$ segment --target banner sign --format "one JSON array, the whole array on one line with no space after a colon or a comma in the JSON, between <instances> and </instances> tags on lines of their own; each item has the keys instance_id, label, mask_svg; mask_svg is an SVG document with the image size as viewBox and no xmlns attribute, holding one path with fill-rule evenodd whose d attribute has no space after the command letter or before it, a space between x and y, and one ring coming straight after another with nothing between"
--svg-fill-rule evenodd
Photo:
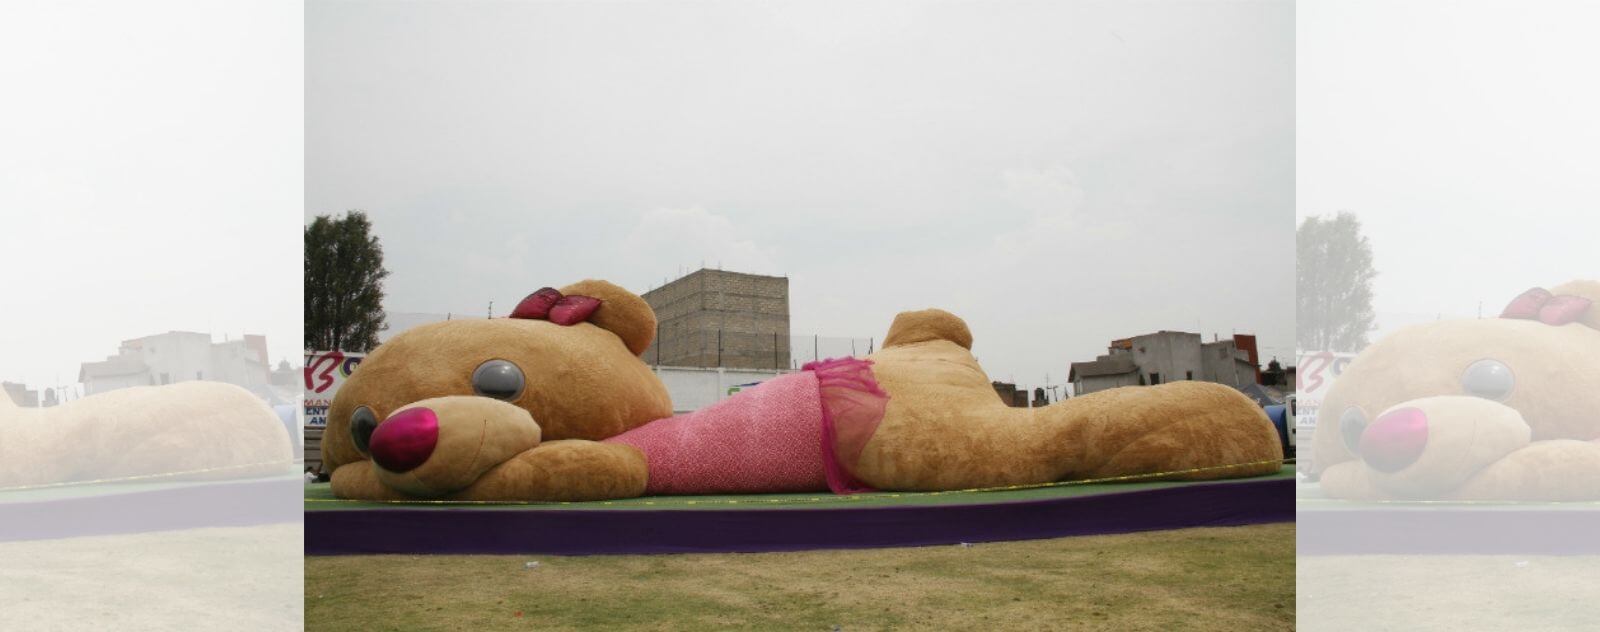
<instances>
[{"instance_id":1,"label":"banner sign","mask_svg":"<svg viewBox=\"0 0 1600 632\"><path fill-rule=\"evenodd\" d=\"M364 358L366 354L335 351L316 352L308 350L305 355L304 373L305 407L305 422L307 426L326 426L328 409L339 388Z\"/></svg>"},{"instance_id":2,"label":"banner sign","mask_svg":"<svg viewBox=\"0 0 1600 632\"><path fill-rule=\"evenodd\" d=\"M1317 413L1323 398L1356 355L1352 353L1343 353L1327 351L1298 351L1296 395L1297 399L1296 421L1298 426L1315 426L1317 422Z\"/></svg>"},{"instance_id":3,"label":"banner sign","mask_svg":"<svg viewBox=\"0 0 1600 632\"><path fill-rule=\"evenodd\" d=\"M749 383L736 385L728 387L725 396L730 397L744 389L751 388L762 383L758 381Z\"/></svg>"}]
</instances>

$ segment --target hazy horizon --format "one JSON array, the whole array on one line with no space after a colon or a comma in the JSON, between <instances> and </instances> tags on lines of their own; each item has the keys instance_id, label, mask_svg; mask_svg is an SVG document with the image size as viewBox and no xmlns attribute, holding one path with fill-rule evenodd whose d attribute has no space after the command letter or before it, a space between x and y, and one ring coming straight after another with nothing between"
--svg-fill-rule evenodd
<instances>
[{"instance_id":1,"label":"hazy horizon","mask_svg":"<svg viewBox=\"0 0 1600 632\"><path fill-rule=\"evenodd\" d=\"M303 121L302 40L284 34L297 32L303 13L298 7L240 6L194 3L155 7L120 4L43 3L28 7L0 41L9 85L27 86L26 95L0 103L0 136L18 152L0 152L0 208L7 209L0 249L7 270L4 327L0 329L0 381L22 382L37 389L76 383L80 364L115 354L120 341L175 330L266 336L272 365L282 358L301 363L301 251L294 208L303 203ZM236 10L257 17L240 21Z\"/></svg>"},{"instance_id":2,"label":"hazy horizon","mask_svg":"<svg viewBox=\"0 0 1600 632\"><path fill-rule=\"evenodd\" d=\"M1514 10L1497 3L1460 3L1449 12L1422 2L1309 3L1300 8L1297 220L1347 210L1359 218L1374 250L1374 309L1393 324L1453 317L1497 316L1523 290L1584 278L1600 280L1600 262L1588 240L1600 223L1593 206L1600 193L1599 164L1592 149L1600 139L1600 129L1591 124L1600 105L1600 85L1570 80L1589 71L1595 47L1586 20L1573 19L1578 5L1546 4ZM1600 20L1600 7L1588 6L1581 11Z\"/></svg>"}]
</instances>

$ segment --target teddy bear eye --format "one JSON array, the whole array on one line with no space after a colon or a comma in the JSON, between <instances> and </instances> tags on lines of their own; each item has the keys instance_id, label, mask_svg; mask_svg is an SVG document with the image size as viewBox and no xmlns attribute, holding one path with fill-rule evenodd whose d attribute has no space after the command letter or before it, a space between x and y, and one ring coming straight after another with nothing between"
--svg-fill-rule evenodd
<instances>
[{"instance_id":1,"label":"teddy bear eye","mask_svg":"<svg viewBox=\"0 0 1600 632\"><path fill-rule=\"evenodd\" d=\"M1359 455L1360 439L1368 424L1364 412L1356 407L1346 408L1339 419L1339 429L1346 448L1353 455Z\"/></svg>"},{"instance_id":2,"label":"teddy bear eye","mask_svg":"<svg viewBox=\"0 0 1600 632\"><path fill-rule=\"evenodd\" d=\"M1462 379L1463 390L1472 395L1495 401L1502 401L1511 394L1515 385L1515 377L1510 368L1503 363L1490 359L1484 359L1471 364L1464 373Z\"/></svg>"},{"instance_id":3,"label":"teddy bear eye","mask_svg":"<svg viewBox=\"0 0 1600 632\"><path fill-rule=\"evenodd\" d=\"M377 425L376 416L370 408L361 405L352 413L350 425L350 432L357 449L364 454L368 453L370 438Z\"/></svg>"},{"instance_id":4,"label":"teddy bear eye","mask_svg":"<svg viewBox=\"0 0 1600 632\"><path fill-rule=\"evenodd\" d=\"M489 360L480 365L473 373L472 384L476 393L483 396L508 401L515 400L523 391L525 380L522 372L515 364L504 360Z\"/></svg>"}]
</instances>

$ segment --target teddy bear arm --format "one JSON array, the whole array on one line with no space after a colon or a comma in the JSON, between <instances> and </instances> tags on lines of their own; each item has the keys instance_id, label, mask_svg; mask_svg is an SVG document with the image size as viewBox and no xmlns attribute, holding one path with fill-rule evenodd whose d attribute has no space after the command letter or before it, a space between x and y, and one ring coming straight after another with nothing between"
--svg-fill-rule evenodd
<instances>
[{"instance_id":1,"label":"teddy bear arm","mask_svg":"<svg viewBox=\"0 0 1600 632\"><path fill-rule=\"evenodd\" d=\"M331 491L337 498L349 500L372 501L397 501L413 499L385 485L379 480L372 463L364 459L337 467L332 474L330 480Z\"/></svg>"},{"instance_id":2,"label":"teddy bear arm","mask_svg":"<svg viewBox=\"0 0 1600 632\"><path fill-rule=\"evenodd\" d=\"M1324 471L1320 479L1321 489L1330 497L1347 500L1377 500L1386 498L1387 494L1376 487L1370 479L1368 471L1360 461L1346 461L1329 467Z\"/></svg>"},{"instance_id":3,"label":"teddy bear arm","mask_svg":"<svg viewBox=\"0 0 1600 632\"><path fill-rule=\"evenodd\" d=\"M644 493L648 479L648 468L643 454L631 446L580 440L560 440L543 443L522 453L491 469L470 486L449 497L455 500L588 501L638 497Z\"/></svg>"},{"instance_id":4,"label":"teddy bear arm","mask_svg":"<svg viewBox=\"0 0 1600 632\"><path fill-rule=\"evenodd\" d=\"M1583 501L1600 499L1600 443L1574 440L1554 440L1534 442L1485 467L1461 486L1454 496L1460 500Z\"/></svg>"}]
</instances>

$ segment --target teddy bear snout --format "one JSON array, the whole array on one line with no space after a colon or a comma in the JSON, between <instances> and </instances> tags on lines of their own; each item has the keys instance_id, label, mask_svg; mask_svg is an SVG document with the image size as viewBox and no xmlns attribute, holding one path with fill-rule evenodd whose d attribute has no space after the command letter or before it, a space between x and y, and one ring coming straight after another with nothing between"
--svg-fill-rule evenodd
<instances>
[{"instance_id":1,"label":"teddy bear snout","mask_svg":"<svg viewBox=\"0 0 1600 632\"><path fill-rule=\"evenodd\" d=\"M1428 418L1422 409L1407 407L1393 410L1382 415L1363 432L1360 439L1360 452L1362 460L1373 469L1387 473L1397 472L1417 462L1427 444L1429 435Z\"/></svg>"},{"instance_id":2,"label":"teddy bear snout","mask_svg":"<svg viewBox=\"0 0 1600 632\"><path fill-rule=\"evenodd\" d=\"M369 448L372 459L381 467L395 473L408 472L426 462L433 452L439 437L439 420L436 412L426 407L416 407L399 411L374 429L369 442Z\"/></svg>"},{"instance_id":3,"label":"teddy bear snout","mask_svg":"<svg viewBox=\"0 0 1600 632\"><path fill-rule=\"evenodd\" d=\"M388 487L413 496L437 497L468 487L486 472L516 455L540 445L541 432L528 411L512 404L492 398L473 395L436 397L413 403L391 413L373 432L369 445L372 466L379 481Z\"/></svg>"}]
</instances>

